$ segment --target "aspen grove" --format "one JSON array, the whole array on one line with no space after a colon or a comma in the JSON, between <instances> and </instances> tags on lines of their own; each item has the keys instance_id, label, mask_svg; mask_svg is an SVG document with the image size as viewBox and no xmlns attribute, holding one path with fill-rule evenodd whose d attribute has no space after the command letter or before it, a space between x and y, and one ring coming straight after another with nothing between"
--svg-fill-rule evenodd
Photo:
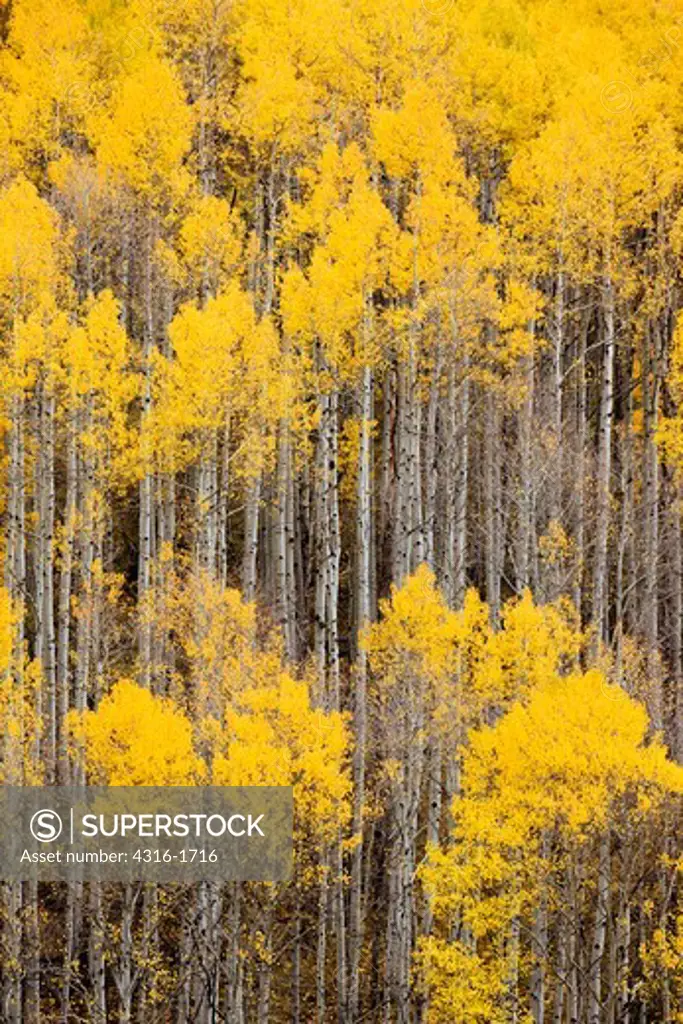
<instances>
[{"instance_id":1,"label":"aspen grove","mask_svg":"<svg viewBox=\"0 0 683 1024\"><path fill-rule=\"evenodd\" d=\"M683 1022L683 43L682 0L7 0L0 0L0 777L1 784L293 785L295 868L289 883L8 883L0 885L0 1019L7 1024L106 1024L673 1024Z\"/></svg>"}]
</instances>

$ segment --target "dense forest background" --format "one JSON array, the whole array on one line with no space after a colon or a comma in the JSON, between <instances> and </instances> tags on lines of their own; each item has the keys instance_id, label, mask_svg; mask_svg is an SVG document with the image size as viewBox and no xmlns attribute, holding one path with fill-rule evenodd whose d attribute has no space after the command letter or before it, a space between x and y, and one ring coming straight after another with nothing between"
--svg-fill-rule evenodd
<instances>
[{"instance_id":1,"label":"dense forest background","mask_svg":"<svg viewBox=\"0 0 683 1024\"><path fill-rule=\"evenodd\" d=\"M643 0L6 0L0 4L0 342L1 414L0 756L4 783L293 784L296 866L290 883L176 886L3 884L0 985L2 1021L353 1024L672 1024L683 1019L683 491L683 290L683 1Z\"/></svg>"}]
</instances>

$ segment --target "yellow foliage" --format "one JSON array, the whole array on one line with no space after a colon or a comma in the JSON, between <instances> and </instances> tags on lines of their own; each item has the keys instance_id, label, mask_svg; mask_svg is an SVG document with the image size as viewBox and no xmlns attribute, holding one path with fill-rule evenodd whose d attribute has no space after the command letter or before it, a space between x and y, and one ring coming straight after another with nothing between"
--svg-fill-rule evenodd
<instances>
[{"instance_id":1,"label":"yellow foliage","mask_svg":"<svg viewBox=\"0 0 683 1024\"><path fill-rule=\"evenodd\" d=\"M411 686L425 691L426 705L445 729L450 723L476 720L484 708L529 696L536 688L574 665L585 640L578 627L576 612L567 604L536 606L529 591L505 604L502 614L502 628L494 632L489 623L489 609L474 590L468 591L461 611L450 610L436 585L433 572L423 565L398 588L394 588L390 599L380 603L381 620L365 629L360 642L368 654L371 670L377 681L379 700L392 699L391 690L406 693Z\"/></svg>"},{"instance_id":2,"label":"yellow foliage","mask_svg":"<svg viewBox=\"0 0 683 1024\"><path fill-rule=\"evenodd\" d=\"M648 995L654 995L666 992L674 1010L673 1023L680 1024L683 1020L683 896L679 890L677 904L672 910L670 926L667 921L654 930L650 941L642 944L640 950ZM683 872L683 858L674 866L673 871L680 876Z\"/></svg>"},{"instance_id":3,"label":"yellow foliage","mask_svg":"<svg viewBox=\"0 0 683 1024\"><path fill-rule=\"evenodd\" d=\"M671 130L655 109L641 111L631 107L614 118L604 103L594 101L610 84L592 73L579 78L561 115L551 122L538 139L521 150L511 166L502 212L514 233L531 240L537 268L542 271L554 265L599 282L606 273L616 280L627 266L617 257L619 241L623 229L645 223L674 186L680 162Z\"/></svg>"},{"instance_id":4,"label":"yellow foliage","mask_svg":"<svg viewBox=\"0 0 683 1024\"><path fill-rule=\"evenodd\" d=\"M380 603L381 621L366 628L361 638L361 644L368 654L372 670L386 685L394 685L405 680L407 673L414 673L429 680L437 681L443 678L453 666L459 621L458 614L449 610L443 597L436 586L433 572L425 565L421 565L414 574L407 578L402 587L393 589L391 598Z\"/></svg>"},{"instance_id":5,"label":"yellow foliage","mask_svg":"<svg viewBox=\"0 0 683 1024\"><path fill-rule=\"evenodd\" d=\"M448 121L446 109L436 92L423 81L408 83L399 111L383 106L374 112L371 125L374 154L393 177L405 177L415 170L426 180L453 185L464 182L464 175L456 158L456 140Z\"/></svg>"},{"instance_id":6,"label":"yellow foliage","mask_svg":"<svg viewBox=\"0 0 683 1024\"><path fill-rule=\"evenodd\" d=\"M167 582L167 591L155 597L162 614L157 621L172 628L182 657L188 666L189 688L187 695L178 687L176 700L189 706L196 726L194 744L208 766L213 784L244 786L256 785L293 786L298 835L303 829L318 849L318 844L332 840L349 822L351 785L348 770L349 734L344 715L313 706L311 679L295 679L284 664L279 636L259 637L255 603L243 601L238 590L222 588L209 573L202 572L182 578L174 573Z\"/></svg>"},{"instance_id":7,"label":"yellow foliage","mask_svg":"<svg viewBox=\"0 0 683 1024\"><path fill-rule=\"evenodd\" d=\"M227 711L213 766L213 782L222 785L293 785L297 831L315 837L316 843L332 841L349 823L351 787L347 764L349 737L344 717L336 712L327 712L312 706L308 681L296 681L285 671L280 670L273 681L265 680L262 685L241 690Z\"/></svg>"},{"instance_id":8,"label":"yellow foliage","mask_svg":"<svg viewBox=\"0 0 683 1024\"><path fill-rule=\"evenodd\" d=\"M209 712L221 719L227 706L242 689L252 685L263 685L280 667L280 650L261 651L257 641L256 605L242 600L239 590L221 586L209 572L201 571L193 574L182 576L177 572L170 573L154 595L155 620L159 626L173 632L180 655L187 664L191 690L187 703L198 720Z\"/></svg>"},{"instance_id":9,"label":"yellow foliage","mask_svg":"<svg viewBox=\"0 0 683 1024\"><path fill-rule=\"evenodd\" d=\"M421 938L416 956L416 964L430 994L428 1017L429 1024L451 1024L454 1020L462 1024L506 1024L507 1017L503 1003L505 985L496 964L479 955L460 942L446 942L434 936Z\"/></svg>"},{"instance_id":10,"label":"yellow foliage","mask_svg":"<svg viewBox=\"0 0 683 1024\"><path fill-rule=\"evenodd\" d=\"M27 313L56 286L59 270L58 255L59 219L53 208L39 196L35 186L21 175L0 193L0 303L7 314Z\"/></svg>"},{"instance_id":11,"label":"yellow foliage","mask_svg":"<svg viewBox=\"0 0 683 1024\"><path fill-rule=\"evenodd\" d=\"M199 279L204 278L208 287L215 293L238 263L243 246L243 229L238 218L225 200L212 196L199 196L193 203L180 228L178 247L184 263L190 272Z\"/></svg>"},{"instance_id":12,"label":"yellow foliage","mask_svg":"<svg viewBox=\"0 0 683 1024\"><path fill-rule=\"evenodd\" d=\"M212 432L230 422L233 438L240 438L242 443L233 469L247 471L262 463L269 450L268 432L284 412L292 396L292 380L278 364L279 351L278 340L270 320L257 318L252 299L235 281L230 281L221 292L202 306L192 303L183 305L169 326L169 336L173 349L173 359L157 356L154 375L155 401L142 436L143 468L152 460L167 472L202 453L206 444L212 443Z\"/></svg>"},{"instance_id":13,"label":"yellow foliage","mask_svg":"<svg viewBox=\"0 0 683 1024\"><path fill-rule=\"evenodd\" d=\"M37 661L25 662L20 667L15 664L13 673L0 682L0 749L3 755L0 770L0 781L13 785L41 785L44 781L45 764L41 757L41 743L43 735L43 722L39 712L40 691L43 684L41 664Z\"/></svg>"},{"instance_id":14,"label":"yellow foliage","mask_svg":"<svg viewBox=\"0 0 683 1024\"><path fill-rule=\"evenodd\" d=\"M649 725L646 710L616 687L609 686L599 670L562 678L552 676L534 690L526 703L517 703L496 725L471 732L464 757L461 794L453 801L454 842L447 850L433 850L422 874L441 930L448 933L448 922L457 917L471 932L475 943L466 950L442 938L426 945L426 980L439 1005L446 1006L448 999L461 1000L469 978L482 977L482 966L498 961L485 990L498 1005L507 966L498 942L516 916L528 921L554 874L561 878L569 858L580 858L583 848L600 843L613 821L626 819L632 831L654 829L669 803L683 798L683 768L670 761L660 740L646 741ZM464 954L463 977L439 969L440 963L457 962ZM478 1021L481 1017L464 1015L463 1021Z\"/></svg>"},{"instance_id":15,"label":"yellow foliage","mask_svg":"<svg viewBox=\"0 0 683 1024\"><path fill-rule=\"evenodd\" d=\"M180 172L181 163L189 148L192 134L192 116L184 97L182 87L170 65L158 58L151 57L139 68L134 70L122 80L108 107L90 113L88 120L90 136L97 148L98 159L103 170L136 190L149 199L159 199L161 195L182 187Z\"/></svg>"},{"instance_id":16,"label":"yellow foliage","mask_svg":"<svg viewBox=\"0 0 683 1024\"><path fill-rule=\"evenodd\" d=\"M89 783L119 786L147 785L170 786L193 785L203 780L204 764L194 750L191 723L181 710L169 700L156 695L126 679L117 682L95 711L70 712L68 721L75 752L83 761Z\"/></svg>"},{"instance_id":17,"label":"yellow foliage","mask_svg":"<svg viewBox=\"0 0 683 1024\"><path fill-rule=\"evenodd\" d=\"M312 190L308 203L292 208L288 230L294 238L301 233L320 239L313 250L307 274L295 266L286 273L282 285L282 308L285 331L308 341L318 338L323 342L326 356L334 369L348 376L354 375L360 367L379 359L377 325L370 329L370 299L374 290L387 283L400 245L399 233L390 214L370 180L364 158L359 148L353 143L340 153L332 144L325 148L314 174L308 176Z\"/></svg>"},{"instance_id":18,"label":"yellow foliage","mask_svg":"<svg viewBox=\"0 0 683 1024\"><path fill-rule=\"evenodd\" d=\"M683 464L683 318L679 315L676 320L671 353L671 363L668 381L676 404L676 413L663 418L659 426L657 434L657 440L667 460L674 465L679 474Z\"/></svg>"},{"instance_id":19,"label":"yellow foliage","mask_svg":"<svg viewBox=\"0 0 683 1024\"><path fill-rule=\"evenodd\" d=\"M528 695L560 671L566 671L574 665L586 640L579 628L578 616L568 603L561 602L556 605L536 606L529 591L525 590L521 598L507 602L502 613L502 629L489 636L485 659L480 660L473 673L473 684L484 701L498 702Z\"/></svg>"},{"instance_id":20,"label":"yellow foliage","mask_svg":"<svg viewBox=\"0 0 683 1024\"><path fill-rule=\"evenodd\" d=\"M62 0L57 10L51 0L32 0L11 5L10 34L11 45L0 52L0 77L7 88L0 89L8 146L17 153L7 153L8 161L19 163L19 157L30 172L40 172L46 161L59 155L65 133L83 130L84 120L92 101L93 68L88 50L88 27L83 5L76 0Z\"/></svg>"},{"instance_id":21,"label":"yellow foliage","mask_svg":"<svg viewBox=\"0 0 683 1024\"><path fill-rule=\"evenodd\" d=\"M6 784L21 785L39 784L42 780L44 767L40 757L43 724L39 711L39 699L42 682L41 666L37 661L29 662L25 659L23 651L16 651L16 627L23 610L13 605L6 587L0 587L0 781Z\"/></svg>"},{"instance_id":22,"label":"yellow foliage","mask_svg":"<svg viewBox=\"0 0 683 1024\"><path fill-rule=\"evenodd\" d=\"M11 662L13 642L13 632L16 619L16 615L12 608L9 595L5 587L0 587L0 675L4 676L8 672Z\"/></svg>"}]
</instances>

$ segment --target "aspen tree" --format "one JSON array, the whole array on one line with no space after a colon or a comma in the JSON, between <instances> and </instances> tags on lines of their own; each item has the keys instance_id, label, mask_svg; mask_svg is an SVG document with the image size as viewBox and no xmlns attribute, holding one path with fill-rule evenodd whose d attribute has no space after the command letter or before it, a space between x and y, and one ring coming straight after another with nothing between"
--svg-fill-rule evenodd
<instances>
[{"instance_id":1,"label":"aspen tree","mask_svg":"<svg viewBox=\"0 0 683 1024\"><path fill-rule=\"evenodd\" d=\"M5 888L2 1019L92 1018L305 1021L471 1019L593 1024L677 1019L680 803L652 774L654 763L682 753L680 469L680 27L677 5L616 2L373 0L239 0L15 0L0 7L0 564L8 600L0 634L12 637L1 694L8 776L64 782L83 778L86 722L104 758L118 717L138 753L149 737L136 714L169 729L204 779L281 771L315 820L297 832L297 874L291 886L199 885L174 896L163 887ZM147 781L166 777L152 757ZM70 748L65 720L79 724Z\"/></svg>"}]
</instances>

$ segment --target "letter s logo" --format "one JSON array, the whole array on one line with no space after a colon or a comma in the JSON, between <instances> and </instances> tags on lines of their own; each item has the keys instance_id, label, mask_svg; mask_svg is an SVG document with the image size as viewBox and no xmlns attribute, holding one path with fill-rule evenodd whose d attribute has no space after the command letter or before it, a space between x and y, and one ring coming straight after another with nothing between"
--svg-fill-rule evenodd
<instances>
[{"instance_id":1,"label":"letter s logo","mask_svg":"<svg viewBox=\"0 0 683 1024\"><path fill-rule=\"evenodd\" d=\"M56 811L49 809L43 809L36 812L32 817L30 823L30 830L35 839L41 842L51 842L58 838L62 831L63 824L59 815Z\"/></svg>"}]
</instances>

